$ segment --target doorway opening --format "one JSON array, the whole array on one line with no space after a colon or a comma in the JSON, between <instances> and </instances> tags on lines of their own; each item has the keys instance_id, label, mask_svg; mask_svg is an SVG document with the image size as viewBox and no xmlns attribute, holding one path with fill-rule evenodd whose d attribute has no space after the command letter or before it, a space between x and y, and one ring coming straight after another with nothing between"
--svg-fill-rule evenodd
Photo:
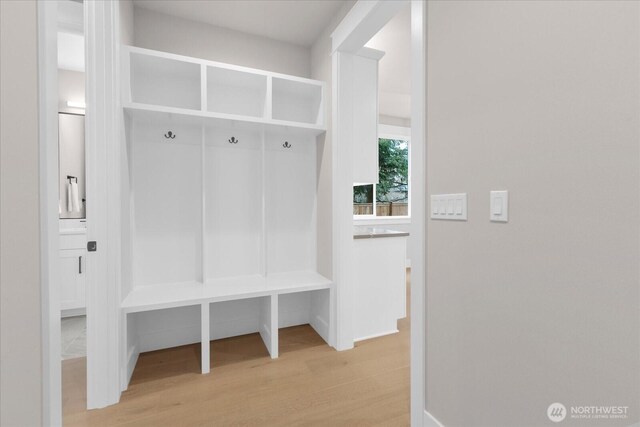
<instances>
[{"instance_id":1,"label":"doorway opening","mask_svg":"<svg viewBox=\"0 0 640 427\"><path fill-rule=\"evenodd\" d=\"M84 3L71 0L58 0L56 13L57 67L57 116L58 120L57 157L58 171L57 175L59 227L57 231L59 245L57 254L59 303L57 310L60 320L60 349L62 396L62 417L68 406L64 403L73 400L81 402L86 406L87 357L87 307L86 303L87 275L87 175L85 141L86 80L85 57L86 46L85 35ZM63 386L72 381L83 386L70 388Z\"/></svg>"},{"instance_id":2,"label":"doorway opening","mask_svg":"<svg viewBox=\"0 0 640 427\"><path fill-rule=\"evenodd\" d=\"M93 363L86 363L90 371L94 372L91 367L103 367L104 376L111 379L106 381L101 377L100 381L94 381L86 387L91 395L90 387L101 387L109 390L104 394L108 396L102 399L92 407L105 406L116 402L129 373L122 370L128 361L122 359L122 349L127 343L118 342L124 334L119 330L127 323L122 321L120 309L121 298L118 291L111 295L112 291L93 282L87 286L90 291L87 300L88 309L92 308L91 301L102 303L92 306L100 313L95 313L97 321L93 322L89 319L89 341L91 341L91 327L110 333L99 335L105 339L99 345L94 342L94 350L99 348L105 350ZM424 259L424 239L419 237L411 247L411 286L412 292L411 305L412 309L406 311L411 313L412 324L411 333L412 343L411 347L412 371L412 408L420 408L412 411L412 420L424 407L424 387L418 383L424 380L422 373L423 357L420 351L423 341L424 321L424 269L419 260ZM409 176L414 184L403 190L410 194L407 198L411 200L410 221L393 225L403 225L410 229L411 235L424 236L424 193L423 187L415 182L424 183L424 100L422 96L410 99L411 109L410 155L412 170ZM98 167L101 171L89 171L94 178L89 177L87 187L91 189L91 180L93 179L94 189L100 187L101 191L94 192L89 198L89 204L100 208L101 221L96 221L92 224L98 232L92 235L101 237L100 247L116 247L118 242L114 246L106 243L115 236L109 232L110 221L116 216L109 214L112 205L105 203L111 190L105 178L118 176L120 170L107 170L107 166L115 164L107 162L107 165L101 163ZM333 183L334 195L334 204L340 211L333 216L333 228L339 233L334 235L337 246L343 247L344 239L353 240L353 181L343 175L339 167ZM412 11L417 11L419 15L413 14L411 26L412 32L411 51L420 55L411 59L411 78L418 83L410 88L412 93L424 94L424 33L422 25L424 6L421 1L411 2ZM87 118L87 140L98 139L103 143L123 130L114 125L117 113L122 111L111 106L97 105L98 111L92 111ZM87 97L89 101L98 94L103 96L107 103L118 103L109 97L119 87L118 76L114 81L108 82L111 74L119 72L112 70L105 72L107 67L102 67L94 61L89 61L97 73L87 85ZM368 27L368 37L361 37L360 44L342 45L334 48L334 55L361 49L379 31L396 16L398 11L379 11L372 16L368 16L359 26ZM89 42L89 48L102 43L111 49L107 53L105 62L112 65L117 64L116 55L110 55L118 51L119 40L114 36L115 43L111 46L112 40L108 37L104 41L94 33L103 27L89 28L89 37L94 39L95 45ZM94 273L100 272L99 283L107 285L115 273L109 269L112 265L107 262L91 262L91 254L85 267ZM351 328L347 327L347 331L333 331L335 347L341 347L341 343L353 347L354 337ZM96 144L92 148L88 147L87 159L95 159L102 155L110 156L114 154L106 148L107 144ZM336 309L343 320L349 314L344 312L354 301L339 300ZM339 271L335 272L338 281L348 287L348 280L351 273L347 271L340 271L342 267L334 267ZM339 149L344 136L334 129L333 147ZM340 256L345 254L345 248L332 251L333 260L350 258ZM383 9L393 2L357 2L356 6L361 3L379 3ZM105 12L102 23L108 22L112 11ZM353 43L353 36L349 32L345 38ZM78 271L85 266L80 259L78 263ZM90 11L83 14L95 20ZM393 140L396 136L389 134L389 139ZM97 120L102 127L95 126ZM112 187L118 187L119 183L114 183ZM352 160L353 152L347 157ZM120 253L111 254L117 258ZM91 356L91 342L88 347ZM104 134L96 131L102 129ZM337 156L334 152L334 163ZM111 29L113 33L118 29ZM338 97L334 96L334 103ZM289 148L285 143L284 148ZM93 105L90 101L87 105ZM119 207L115 208L116 213ZM103 6L93 6L98 8Z\"/></svg>"}]
</instances>

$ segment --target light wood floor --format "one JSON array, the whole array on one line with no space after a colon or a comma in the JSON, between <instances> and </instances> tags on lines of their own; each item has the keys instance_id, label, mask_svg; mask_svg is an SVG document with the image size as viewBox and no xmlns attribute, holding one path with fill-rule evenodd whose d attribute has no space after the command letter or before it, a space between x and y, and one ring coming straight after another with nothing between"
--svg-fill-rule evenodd
<instances>
[{"instance_id":1,"label":"light wood floor","mask_svg":"<svg viewBox=\"0 0 640 427\"><path fill-rule=\"evenodd\" d=\"M408 317L399 322L400 333L358 343L353 350L338 352L330 348L308 325L280 329L280 358L271 361L258 333L211 342L211 374L200 375L199 345L192 345L141 354L129 388L123 395L119 404L100 410L86 411L86 358L63 361L63 408L64 426L409 426L409 369L410 339Z\"/></svg>"}]
</instances>

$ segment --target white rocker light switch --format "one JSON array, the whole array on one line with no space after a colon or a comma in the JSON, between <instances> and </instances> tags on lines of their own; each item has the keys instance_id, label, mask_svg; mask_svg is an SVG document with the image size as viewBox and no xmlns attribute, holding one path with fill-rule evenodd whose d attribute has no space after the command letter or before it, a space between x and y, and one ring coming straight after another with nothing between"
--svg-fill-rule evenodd
<instances>
[{"instance_id":1,"label":"white rocker light switch","mask_svg":"<svg viewBox=\"0 0 640 427\"><path fill-rule=\"evenodd\" d=\"M462 221L467 221L467 193L457 193L455 194L445 194L431 195L430 199L431 203L431 219Z\"/></svg>"},{"instance_id":2,"label":"white rocker light switch","mask_svg":"<svg viewBox=\"0 0 640 427\"><path fill-rule=\"evenodd\" d=\"M508 222L508 191L490 191L490 220L496 222Z\"/></svg>"}]
</instances>

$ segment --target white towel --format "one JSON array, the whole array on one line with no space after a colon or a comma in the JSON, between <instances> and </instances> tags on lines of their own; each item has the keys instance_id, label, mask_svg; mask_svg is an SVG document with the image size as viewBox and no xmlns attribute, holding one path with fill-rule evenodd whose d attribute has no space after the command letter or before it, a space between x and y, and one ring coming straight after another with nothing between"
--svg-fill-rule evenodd
<instances>
[{"instance_id":1,"label":"white towel","mask_svg":"<svg viewBox=\"0 0 640 427\"><path fill-rule=\"evenodd\" d=\"M78 186L77 182L72 182L71 185L71 192L72 204L73 212L80 212L80 205L78 191Z\"/></svg>"},{"instance_id":2,"label":"white towel","mask_svg":"<svg viewBox=\"0 0 640 427\"><path fill-rule=\"evenodd\" d=\"M72 185L71 181L68 181L67 190L67 212L73 212L72 193Z\"/></svg>"}]
</instances>

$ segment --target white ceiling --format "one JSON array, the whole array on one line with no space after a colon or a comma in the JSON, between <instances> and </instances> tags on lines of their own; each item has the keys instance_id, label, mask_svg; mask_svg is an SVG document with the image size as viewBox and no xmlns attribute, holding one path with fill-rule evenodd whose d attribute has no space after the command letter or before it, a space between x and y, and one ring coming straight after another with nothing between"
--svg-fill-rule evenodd
<instances>
[{"instance_id":1,"label":"white ceiling","mask_svg":"<svg viewBox=\"0 0 640 427\"><path fill-rule=\"evenodd\" d=\"M273 0L269 1L257 0L183 0L177 1L155 0L134 0L135 6L183 18L273 39L307 47L312 45L344 3L344 0L306 0L302 1L284 0Z\"/></svg>"},{"instance_id":2,"label":"white ceiling","mask_svg":"<svg viewBox=\"0 0 640 427\"><path fill-rule=\"evenodd\" d=\"M372 48L386 52L385 56L381 59L379 67L381 90L388 92L410 94L410 74L411 62L410 58L411 40L411 36L410 5L406 6L365 45Z\"/></svg>"},{"instance_id":3,"label":"white ceiling","mask_svg":"<svg viewBox=\"0 0 640 427\"><path fill-rule=\"evenodd\" d=\"M379 104L380 114L405 118L410 118L411 68L411 26L410 5L407 5L368 42L365 46L386 52L379 65Z\"/></svg>"}]
</instances>

